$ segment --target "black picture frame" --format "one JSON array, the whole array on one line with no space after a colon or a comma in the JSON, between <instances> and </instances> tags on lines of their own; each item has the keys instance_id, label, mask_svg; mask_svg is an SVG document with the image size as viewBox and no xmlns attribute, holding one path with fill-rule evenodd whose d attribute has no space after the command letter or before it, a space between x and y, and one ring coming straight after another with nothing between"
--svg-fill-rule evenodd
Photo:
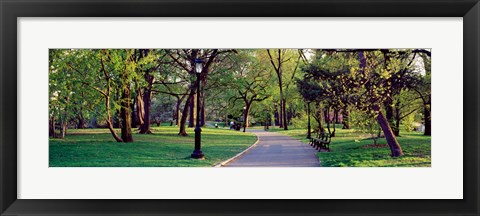
<instances>
[{"instance_id":1,"label":"black picture frame","mask_svg":"<svg viewBox=\"0 0 480 216\"><path fill-rule=\"evenodd\" d=\"M479 87L479 24L480 6L477 0L412 0L408 1L396 0L242 0L121 0L117 1L101 0L0 0L1 29L0 88L0 205L1 215L479 215L479 150L478 146L479 118ZM359 17L463 17L463 68L464 100L463 175L463 189L464 199L458 200L33 200L17 199L17 84L17 17L177 17ZM384 188L394 193L396 188ZM452 146L462 144L453 142Z\"/></svg>"}]
</instances>

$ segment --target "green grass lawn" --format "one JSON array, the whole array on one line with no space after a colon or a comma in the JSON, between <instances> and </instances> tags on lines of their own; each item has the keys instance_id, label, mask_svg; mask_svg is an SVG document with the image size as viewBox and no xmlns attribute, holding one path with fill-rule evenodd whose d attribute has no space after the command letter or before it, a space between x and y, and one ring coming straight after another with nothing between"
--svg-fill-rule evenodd
<instances>
[{"instance_id":1,"label":"green grass lawn","mask_svg":"<svg viewBox=\"0 0 480 216\"><path fill-rule=\"evenodd\" d=\"M191 159L189 155L193 152L194 146L194 135L193 128L187 128L188 137L182 137L177 135L179 127L163 125L159 127L152 127L154 134L134 134L134 143L116 143L107 129L72 129L68 130L68 135L63 139L50 139L49 146L49 163L50 167L207 167L212 166L234 156L254 143L257 139L255 135L236 131L219 128L202 128L202 150L206 157L205 160L199 160Z\"/></svg>"},{"instance_id":2,"label":"green grass lawn","mask_svg":"<svg viewBox=\"0 0 480 216\"><path fill-rule=\"evenodd\" d=\"M341 125L337 125L336 136L332 138L330 145L331 152L321 152L317 153L322 166L329 167L384 167L388 166L403 167L409 167L414 166L427 167L431 166L431 136L424 136L419 132L409 132L401 131L400 135L397 139L403 150L404 155L398 158L390 158L390 148L386 144L385 138L379 139L378 144L385 146L374 148L368 145L373 144L373 140L369 139L367 135L362 133L357 132L353 129L345 130L341 129ZM298 129L292 128L286 131L277 127L270 127L270 131L278 132L292 137L303 142L308 143L306 136L306 129ZM263 129L263 127L258 127L258 129Z\"/></svg>"}]
</instances>

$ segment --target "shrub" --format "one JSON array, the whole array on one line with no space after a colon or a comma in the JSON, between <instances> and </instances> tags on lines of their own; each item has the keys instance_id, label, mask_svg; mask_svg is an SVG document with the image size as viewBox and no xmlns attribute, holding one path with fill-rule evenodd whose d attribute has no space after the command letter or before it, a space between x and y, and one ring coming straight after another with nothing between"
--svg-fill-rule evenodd
<instances>
[{"instance_id":1,"label":"shrub","mask_svg":"<svg viewBox=\"0 0 480 216\"><path fill-rule=\"evenodd\" d=\"M415 123L415 115L412 114L407 116L403 119L402 125L403 124L406 131L408 132L412 132L416 126Z\"/></svg>"},{"instance_id":2,"label":"shrub","mask_svg":"<svg viewBox=\"0 0 480 216\"><path fill-rule=\"evenodd\" d=\"M291 119L291 126L295 128L307 128L308 126L308 117L305 113ZM314 118L312 116L310 120L311 129L314 130L314 128L318 128L318 124Z\"/></svg>"}]
</instances>

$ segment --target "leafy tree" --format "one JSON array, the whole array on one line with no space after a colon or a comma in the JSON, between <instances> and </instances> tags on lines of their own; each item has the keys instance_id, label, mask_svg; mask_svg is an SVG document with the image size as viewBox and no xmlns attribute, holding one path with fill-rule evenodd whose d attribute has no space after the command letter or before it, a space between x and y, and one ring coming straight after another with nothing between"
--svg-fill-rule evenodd
<instances>
[{"instance_id":1,"label":"leafy tree","mask_svg":"<svg viewBox=\"0 0 480 216\"><path fill-rule=\"evenodd\" d=\"M371 112L369 113L364 112L360 111L354 111L356 112L352 112L351 121L354 126L360 131L369 134L371 138L374 142L374 145L377 145L378 139L380 138L382 129L380 128L378 123L375 118L375 117Z\"/></svg>"},{"instance_id":2,"label":"leafy tree","mask_svg":"<svg viewBox=\"0 0 480 216\"><path fill-rule=\"evenodd\" d=\"M80 50L74 50L66 51L67 55L63 58L60 58L64 65L76 74L74 82L80 83L82 87L86 87L95 90L104 100L107 125L114 139L119 142L133 142L131 127L131 115L130 108L132 104L131 99L131 85L137 74L138 64L135 60L134 50L126 49L106 49L100 50L82 49ZM115 110L119 112L119 116L121 128L121 136L118 136L113 126L111 111L112 103Z\"/></svg>"},{"instance_id":3,"label":"leafy tree","mask_svg":"<svg viewBox=\"0 0 480 216\"><path fill-rule=\"evenodd\" d=\"M255 57L255 52L245 50L238 54L234 60L236 66L232 72L233 76L231 84L231 88L236 89L236 94L232 97L234 102L239 99L243 101L245 109L244 116L244 127L243 132L245 132L245 128L248 126L249 120L249 114L251 110L253 103L262 101L270 97L268 94L267 90L269 75L267 68L262 65Z\"/></svg>"},{"instance_id":4,"label":"leafy tree","mask_svg":"<svg viewBox=\"0 0 480 216\"><path fill-rule=\"evenodd\" d=\"M394 96L393 99L394 102L392 111L393 113L394 132L396 136L400 135L399 129L401 124L404 119L409 119L409 121L413 121L416 113L423 107L422 101L415 91L408 90L401 90L400 93Z\"/></svg>"},{"instance_id":5,"label":"leafy tree","mask_svg":"<svg viewBox=\"0 0 480 216\"><path fill-rule=\"evenodd\" d=\"M140 134L145 134L152 133L150 129L150 114L151 100L153 92L153 86L156 80L156 71L160 72L157 76L161 76L162 70L161 70L164 63L163 61L167 54L164 50L159 50L139 49L134 51L134 60L137 65L137 76L133 78L135 83L136 89L136 96L135 101L138 124L140 124L139 131Z\"/></svg>"},{"instance_id":6,"label":"leafy tree","mask_svg":"<svg viewBox=\"0 0 480 216\"><path fill-rule=\"evenodd\" d=\"M363 84L364 88L361 89L359 99L360 103L355 104L374 114L385 136L391 151L391 157L398 157L403 155L403 151L392 130L387 119L381 109L381 105L385 100L391 96L389 91L391 83L388 82L388 77L396 75L398 65L393 59L393 61L385 56L383 52L379 51L358 51L359 68L359 73L362 75L360 80Z\"/></svg>"},{"instance_id":7,"label":"leafy tree","mask_svg":"<svg viewBox=\"0 0 480 216\"><path fill-rule=\"evenodd\" d=\"M288 50L286 49L277 49L275 53L275 51L270 51L270 49L265 50L267 51L271 64L276 74L278 79L278 83L280 94L279 102L280 106L280 127L286 129L284 130L288 130L286 111L285 104L285 100L283 90L283 69L284 69L283 65L289 61L290 61L290 59L287 55Z\"/></svg>"},{"instance_id":8,"label":"leafy tree","mask_svg":"<svg viewBox=\"0 0 480 216\"><path fill-rule=\"evenodd\" d=\"M415 52L411 50L365 50L361 49L345 50L322 50L316 53L316 62L306 71L312 79L318 83L318 87L322 90L322 95L326 100L326 105L330 107L346 107L350 104L357 108L375 116L387 140L393 157L397 157L403 154L402 150L396 139L389 122L382 111L382 107L387 101L392 99L393 91L401 92L402 86L397 86L395 82L392 82L392 77L401 77L411 64L406 57Z\"/></svg>"},{"instance_id":9,"label":"leafy tree","mask_svg":"<svg viewBox=\"0 0 480 216\"><path fill-rule=\"evenodd\" d=\"M228 50L208 49L204 50L192 49L185 49L181 50L168 50L168 54L173 61L176 66L183 69L186 73L193 77L195 73L195 58L202 58L204 62L201 75L200 76L200 81L205 87L207 80L208 76L212 65L216 60L218 56L223 54L232 52L232 50ZM194 102L197 86L197 85L194 79L191 80L188 97L185 104L180 122L180 128L179 135L184 136L189 135L186 133L185 126L187 116L190 115L189 126L193 127L194 118ZM205 97L201 97L200 101L196 102L198 106L203 106L201 100Z\"/></svg>"},{"instance_id":10,"label":"leafy tree","mask_svg":"<svg viewBox=\"0 0 480 216\"><path fill-rule=\"evenodd\" d=\"M415 85L411 88L418 94L421 99L423 103L423 114L425 129L424 135L431 136L431 55L429 51L418 53L422 59L423 66L424 70L424 74L419 73L416 79Z\"/></svg>"}]
</instances>

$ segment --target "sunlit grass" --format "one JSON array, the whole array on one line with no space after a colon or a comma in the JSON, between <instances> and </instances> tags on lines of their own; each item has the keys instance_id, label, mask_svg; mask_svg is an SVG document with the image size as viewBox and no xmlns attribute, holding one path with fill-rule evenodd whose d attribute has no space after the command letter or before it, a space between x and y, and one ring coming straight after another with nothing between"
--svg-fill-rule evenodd
<instances>
[{"instance_id":1,"label":"sunlit grass","mask_svg":"<svg viewBox=\"0 0 480 216\"><path fill-rule=\"evenodd\" d=\"M107 129L74 129L68 130L68 135L63 139L50 139L49 150L49 163L51 167L207 167L212 166L234 156L245 149L256 141L256 136L252 134L219 128L202 128L202 150L206 156L205 160L199 160L191 159L190 156L194 148L194 135L193 128L187 128L188 137L178 136L178 128L174 126L167 126L163 125L159 127L153 127L153 134L134 134L134 143L116 143Z\"/></svg>"}]
</instances>

